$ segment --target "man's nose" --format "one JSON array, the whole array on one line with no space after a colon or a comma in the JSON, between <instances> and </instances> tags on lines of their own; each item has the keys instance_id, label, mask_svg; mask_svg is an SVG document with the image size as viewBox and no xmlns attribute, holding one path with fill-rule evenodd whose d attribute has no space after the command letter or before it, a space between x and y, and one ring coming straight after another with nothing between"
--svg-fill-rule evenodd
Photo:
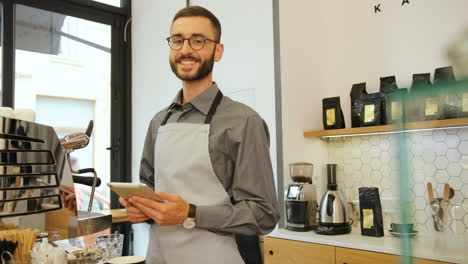
<instances>
[{"instance_id":1,"label":"man's nose","mask_svg":"<svg viewBox=\"0 0 468 264\"><path fill-rule=\"evenodd\" d=\"M184 40L181 50L182 53L192 52L193 51L192 46L191 48L189 41L191 40L187 39L184 39Z\"/></svg>"}]
</instances>

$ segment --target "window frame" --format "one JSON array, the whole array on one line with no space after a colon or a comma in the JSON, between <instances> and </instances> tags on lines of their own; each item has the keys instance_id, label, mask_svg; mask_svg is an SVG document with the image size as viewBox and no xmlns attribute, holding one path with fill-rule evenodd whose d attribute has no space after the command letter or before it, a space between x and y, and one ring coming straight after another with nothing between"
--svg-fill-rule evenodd
<instances>
[{"instance_id":1,"label":"window frame","mask_svg":"<svg viewBox=\"0 0 468 264\"><path fill-rule=\"evenodd\" d=\"M131 17L131 0L121 0L121 8L90 0L0 0L2 6L1 11L3 16L2 33L2 69L3 73L1 97L2 105L14 108L15 87L15 8L17 4L75 17L112 26L111 27L111 140L109 148L111 159L111 181L131 182L131 80L131 28L128 22ZM121 208L116 195L111 192L111 208Z\"/></svg>"}]
</instances>

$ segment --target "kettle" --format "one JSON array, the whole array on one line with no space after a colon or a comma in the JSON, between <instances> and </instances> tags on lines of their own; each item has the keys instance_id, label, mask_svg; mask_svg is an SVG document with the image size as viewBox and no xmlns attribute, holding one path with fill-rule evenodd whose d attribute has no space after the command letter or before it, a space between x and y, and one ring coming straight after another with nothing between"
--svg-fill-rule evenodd
<instances>
[{"instance_id":1,"label":"kettle","mask_svg":"<svg viewBox=\"0 0 468 264\"><path fill-rule=\"evenodd\" d=\"M320 234L329 234L329 235L350 233L351 229L351 226L349 222L349 215L346 200L342 194L337 190L336 177L336 164L327 164L327 179L328 177L327 192L323 196L320 205L320 216L319 221L320 226L316 232Z\"/></svg>"}]
</instances>

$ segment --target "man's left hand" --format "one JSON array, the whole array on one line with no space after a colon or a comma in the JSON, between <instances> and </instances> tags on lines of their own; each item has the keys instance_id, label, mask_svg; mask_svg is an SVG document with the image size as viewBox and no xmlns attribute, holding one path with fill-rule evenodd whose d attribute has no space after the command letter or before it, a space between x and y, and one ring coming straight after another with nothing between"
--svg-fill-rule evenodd
<instances>
[{"instance_id":1,"label":"man's left hand","mask_svg":"<svg viewBox=\"0 0 468 264\"><path fill-rule=\"evenodd\" d=\"M173 225L182 223L186 219L188 214L189 206L188 202L178 195L177 194L162 192L157 192L157 194L161 199L167 202L159 202L154 200L136 196L129 197L129 202L139 209L148 216L161 226Z\"/></svg>"}]
</instances>

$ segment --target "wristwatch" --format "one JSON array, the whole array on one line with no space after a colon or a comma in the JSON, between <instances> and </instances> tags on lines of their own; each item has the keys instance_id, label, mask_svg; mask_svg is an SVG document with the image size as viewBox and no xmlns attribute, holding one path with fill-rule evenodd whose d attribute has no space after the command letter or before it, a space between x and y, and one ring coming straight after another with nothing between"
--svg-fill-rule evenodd
<instances>
[{"instance_id":1,"label":"wristwatch","mask_svg":"<svg viewBox=\"0 0 468 264\"><path fill-rule=\"evenodd\" d=\"M183 227L187 229L192 229L194 226L195 228L195 222L196 210L196 206L190 203L189 204L189 209L187 218L185 219L183 223Z\"/></svg>"}]
</instances>

